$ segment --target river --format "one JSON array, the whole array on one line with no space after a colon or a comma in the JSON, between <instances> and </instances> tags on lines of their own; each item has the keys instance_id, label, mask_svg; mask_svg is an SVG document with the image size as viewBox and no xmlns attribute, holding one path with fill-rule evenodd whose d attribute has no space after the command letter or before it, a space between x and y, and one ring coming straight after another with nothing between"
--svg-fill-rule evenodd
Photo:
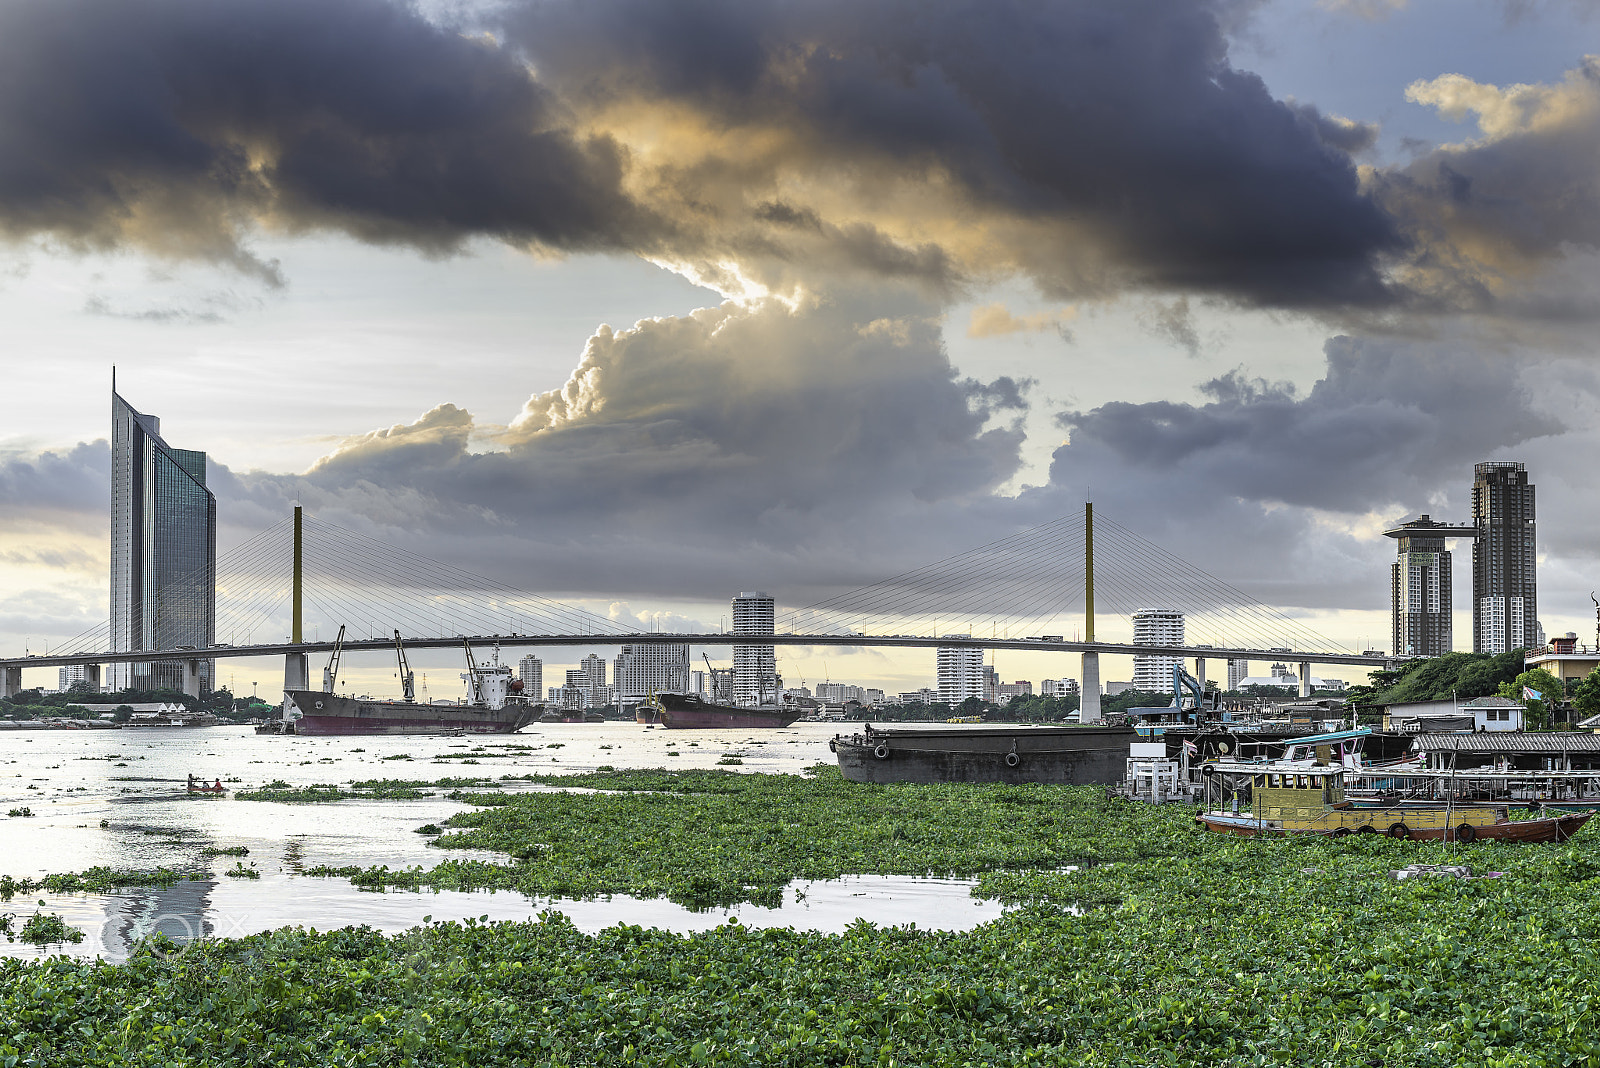
<instances>
[{"instance_id":1,"label":"river","mask_svg":"<svg viewBox=\"0 0 1600 1068\"><path fill-rule=\"evenodd\" d=\"M835 732L860 730L859 725L804 723L778 730L667 731L618 722L597 724L537 724L515 735L477 737L281 738L234 726L77 731L7 730L0 734L0 813L32 811L0 819L0 872L19 879L104 865L112 868L209 867L216 875L163 889L136 889L107 894L35 894L0 905L20 921L36 910L58 913L86 939L43 948L0 941L0 954L28 957L55 952L122 960L140 939L158 930L181 943L197 937L242 935L289 925L331 929L358 923L393 932L433 919L526 919L554 907L586 931L626 922L690 932L726 922L839 931L857 920L963 930L1000 915L1000 905L970 897L971 882L871 876L789 886L782 909L747 905L695 913L663 900L637 900L618 895L602 900L531 899L516 893L364 892L341 880L300 875L315 864L430 866L442 858L415 829L467 808L445 799L284 803L190 798L185 791L187 775L224 783L230 792L280 780L298 786L388 778L432 781L444 777L586 772L600 768L726 768L742 772L791 772L832 760L826 742ZM259 879L226 877L235 857L202 858L204 848L245 848ZM504 860L495 854L450 849L450 857ZM741 765L718 765L733 756Z\"/></svg>"}]
</instances>

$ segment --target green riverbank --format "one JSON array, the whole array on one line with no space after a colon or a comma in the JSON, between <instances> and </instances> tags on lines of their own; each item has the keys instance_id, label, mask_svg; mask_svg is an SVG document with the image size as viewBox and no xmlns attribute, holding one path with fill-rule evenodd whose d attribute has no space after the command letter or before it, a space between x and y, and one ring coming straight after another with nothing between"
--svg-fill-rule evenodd
<instances>
[{"instance_id":1,"label":"green riverbank","mask_svg":"<svg viewBox=\"0 0 1600 1068\"><path fill-rule=\"evenodd\" d=\"M1600 889L1600 835L1539 847L1421 845L1378 838L1255 842L1205 835L1176 807L1108 805L1096 790L1034 787L852 787L833 778L624 772L616 794L508 794L451 821L446 838L510 854L497 877L667 894L756 897L780 879L854 872L978 874L983 891L1017 903L1003 919L960 935L860 925L839 936L727 926L690 937L623 927L587 937L554 913L537 924L436 925L391 937L360 929L321 934L290 930L187 948L155 946L126 964L0 961L0 1064L13 1055L42 1064L811 1064L1524 1065L1600 1064L1596 894ZM1448 859L1499 878L1393 881L1389 868ZM438 883L454 870L447 864L413 880ZM1101 863L1071 873L1052 870L1084 859Z\"/></svg>"}]
</instances>

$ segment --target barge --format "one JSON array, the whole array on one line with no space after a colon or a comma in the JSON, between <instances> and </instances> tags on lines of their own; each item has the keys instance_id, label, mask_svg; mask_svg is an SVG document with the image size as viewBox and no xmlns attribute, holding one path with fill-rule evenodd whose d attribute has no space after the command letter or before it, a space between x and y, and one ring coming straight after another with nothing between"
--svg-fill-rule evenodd
<instances>
[{"instance_id":1,"label":"barge","mask_svg":"<svg viewBox=\"0 0 1600 1068\"><path fill-rule=\"evenodd\" d=\"M1123 779L1132 742L1138 737L1132 729L1111 727L1043 727L1027 726L875 728L867 724L862 733L836 735L828 744L845 779L866 783L919 783L990 782L1022 784L1110 785Z\"/></svg>"}]
</instances>

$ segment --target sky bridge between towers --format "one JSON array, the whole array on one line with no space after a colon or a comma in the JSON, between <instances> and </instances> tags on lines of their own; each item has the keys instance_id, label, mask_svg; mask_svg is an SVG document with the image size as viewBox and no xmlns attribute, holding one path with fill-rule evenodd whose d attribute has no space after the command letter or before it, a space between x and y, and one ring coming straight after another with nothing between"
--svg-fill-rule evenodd
<instances>
[{"instance_id":1,"label":"sky bridge between towers","mask_svg":"<svg viewBox=\"0 0 1600 1068\"><path fill-rule=\"evenodd\" d=\"M344 629L343 651L394 651L397 631L405 648L594 646L657 644L918 648L959 646L1081 655L1085 720L1097 718L1100 655L1193 658L1202 677L1207 659L1298 663L1302 693L1309 682L1309 665L1385 666L1391 660L1381 652L1343 648L1284 611L1269 607L1086 507L1083 514L1052 520L923 567L859 586L778 614L773 635L740 635L704 628L691 632L639 631L636 624L517 588L304 514L302 510L218 557L216 643L203 647L156 650L114 649L108 623L40 654L0 659L0 693L18 692L23 669L83 665L95 681L103 664L164 661L185 663L186 688L197 688L203 662L240 657L284 656L286 689L308 687L307 657L335 650L334 632ZM1183 615L1183 639L1124 640L1135 615L1148 609Z\"/></svg>"}]
</instances>

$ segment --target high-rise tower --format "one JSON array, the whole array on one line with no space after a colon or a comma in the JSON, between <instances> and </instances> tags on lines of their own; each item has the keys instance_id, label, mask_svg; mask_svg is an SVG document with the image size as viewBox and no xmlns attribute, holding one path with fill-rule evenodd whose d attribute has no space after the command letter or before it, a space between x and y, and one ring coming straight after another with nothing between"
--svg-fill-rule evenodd
<instances>
[{"instance_id":1,"label":"high-rise tower","mask_svg":"<svg viewBox=\"0 0 1600 1068\"><path fill-rule=\"evenodd\" d=\"M1386 531L1385 535L1398 540L1398 558L1391 568L1391 645L1397 656L1437 657L1453 650L1452 556L1447 546L1448 539L1477 537L1476 526L1454 526L1433 520L1424 513L1416 519Z\"/></svg>"},{"instance_id":2,"label":"high-rise tower","mask_svg":"<svg viewBox=\"0 0 1600 1068\"><path fill-rule=\"evenodd\" d=\"M1473 556L1474 624L1474 652L1501 653L1517 648L1528 648L1537 638L1535 487L1530 482L1523 462L1487 462L1476 464L1472 495L1472 512L1476 533Z\"/></svg>"},{"instance_id":3,"label":"high-rise tower","mask_svg":"<svg viewBox=\"0 0 1600 1068\"><path fill-rule=\"evenodd\" d=\"M1133 615L1133 643L1137 645L1159 645L1182 646L1185 641L1185 621L1182 613L1164 609L1150 609L1137 612ZM1132 683L1136 690L1163 692L1172 689L1172 668L1183 664L1183 657L1143 654L1133 656L1134 668Z\"/></svg>"},{"instance_id":4,"label":"high-rise tower","mask_svg":"<svg viewBox=\"0 0 1600 1068\"><path fill-rule=\"evenodd\" d=\"M955 706L972 697L985 699L985 675L984 650L976 646L938 646L936 652L936 678L940 699L943 703ZM949 638L967 638L968 634L952 634Z\"/></svg>"},{"instance_id":5,"label":"high-rise tower","mask_svg":"<svg viewBox=\"0 0 1600 1068\"><path fill-rule=\"evenodd\" d=\"M778 696L778 683L775 664L775 647L771 645L751 645L735 644L733 648L733 675L735 700L740 704L776 703ZM742 592L732 601L733 633L739 636L772 635L775 631L775 598L764 592Z\"/></svg>"},{"instance_id":6,"label":"high-rise tower","mask_svg":"<svg viewBox=\"0 0 1600 1068\"><path fill-rule=\"evenodd\" d=\"M206 484L206 453L172 448L161 438L159 419L139 412L118 395L113 381L111 461L112 526L110 571L111 651L134 651L215 645L216 503ZM185 674L182 662L111 664L111 689L182 689ZM214 661L199 661L200 685L209 690L214 678Z\"/></svg>"}]
</instances>

